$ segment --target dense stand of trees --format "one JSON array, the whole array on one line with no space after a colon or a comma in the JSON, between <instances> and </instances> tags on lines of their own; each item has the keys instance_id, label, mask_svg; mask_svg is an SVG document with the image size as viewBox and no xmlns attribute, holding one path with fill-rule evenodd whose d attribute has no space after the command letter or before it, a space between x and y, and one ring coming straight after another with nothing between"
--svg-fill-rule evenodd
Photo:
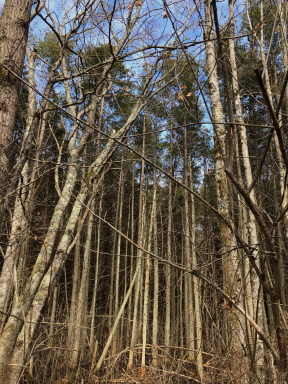
<instances>
[{"instance_id":1,"label":"dense stand of trees","mask_svg":"<svg viewBox=\"0 0 288 384\"><path fill-rule=\"evenodd\" d=\"M287 249L288 221L287 156L288 64L287 37L287 5L285 1L219 2L208 0L191 3L183 1L76 1L62 5L39 2L6 0L0 19L0 199L1 220L0 329L0 381L4 384L26 383L94 383L98 382L279 384L288 380Z\"/></svg>"}]
</instances>

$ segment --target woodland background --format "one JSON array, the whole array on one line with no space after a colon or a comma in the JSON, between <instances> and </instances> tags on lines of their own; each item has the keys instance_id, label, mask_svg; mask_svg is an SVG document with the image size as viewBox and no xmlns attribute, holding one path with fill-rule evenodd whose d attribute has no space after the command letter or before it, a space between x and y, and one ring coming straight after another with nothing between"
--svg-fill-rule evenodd
<instances>
[{"instance_id":1,"label":"woodland background","mask_svg":"<svg viewBox=\"0 0 288 384\"><path fill-rule=\"evenodd\" d=\"M192 0L82 0L59 2L40 0L5 0L0 19L0 237L0 380L2 384L37 383L223 383L284 384L288 370L287 277L288 190L287 123L288 99L287 2L279 0L234 1Z\"/></svg>"}]
</instances>

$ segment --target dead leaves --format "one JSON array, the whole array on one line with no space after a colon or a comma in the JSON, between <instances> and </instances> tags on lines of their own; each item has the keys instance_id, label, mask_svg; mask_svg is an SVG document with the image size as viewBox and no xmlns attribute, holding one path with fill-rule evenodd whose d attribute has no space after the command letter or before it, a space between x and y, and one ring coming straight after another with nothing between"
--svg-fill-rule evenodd
<instances>
[{"instance_id":1,"label":"dead leaves","mask_svg":"<svg viewBox=\"0 0 288 384\"><path fill-rule=\"evenodd\" d=\"M185 85L182 85L180 90L178 91L177 96L176 96L178 100L185 101L185 98L189 98L193 96L193 93L192 92L188 92L186 95L182 92L186 90L187 90L187 85L183 84Z\"/></svg>"},{"instance_id":2,"label":"dead leaves","mask_svg":"<svg viewBox=\"0 0 288 384\"><path fill-rule=\"evenodd\" d=\"M279 25L280 26L276 26L274 30L276 32L280 33L281 31L281 26Z\"/></svg>"},{"instance_id":3,"label":"dead leaves","mask_svg":"<svg viewBox=\"0 0 288 384\"><path fill-rule=\"evenodd\" d=\"M181 91L179 91L177 95L177 99L182 101L186 100L185 99Z\"/></svg>"}]
</instances>

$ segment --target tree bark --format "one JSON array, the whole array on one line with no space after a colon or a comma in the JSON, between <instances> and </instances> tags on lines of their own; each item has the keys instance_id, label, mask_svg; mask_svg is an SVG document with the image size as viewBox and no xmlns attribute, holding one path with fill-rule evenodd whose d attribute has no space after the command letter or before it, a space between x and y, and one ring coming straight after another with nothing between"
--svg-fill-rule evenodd
<instances>
[{"instance_id":1,"label":"tree bark","mask_svg":"<svg viewBox=\"0 0 288 384\"><path fill-rule=\"evenodd\" d=\"M229 210L229 196L228 181L225 173L226 149L226 131L224 123L224 118L217 71L217 58L213 38L213 28L211 0L205 0L205 10L206 26L204 34L206 50L206 67L208 72L210 97L215 138L215 157L216 179L216 189L218 210L227 222L231 222ZM233 232L221 221L220 226L221 247L220 250L222 258L224 290L232 297L237 297L238 301L242 302L241 293L241 276L237 254L235 247L236 243ZM231 361L231 373L236 381L238 377L242 377L243 384L248 382L248 375L249 369L247 359L243 351L243 346L245 346L245 340L243 332L243 326L232 312L229 310L225 312L225 317L228 327L226 336L232 358ZM238 363L241 359L241 364Z\"/></svg>"},{"instance_id":2,"label":"tree bark","mask_svg":"<svg viewBox=\"0 0 288 384\"><path fill-rule=\"evenodd\" d=\"M0 199L3 199L9 180L9 173L10 165L9 152L13 137L18 100L19 87L20 83L18 77L22 76L23 65L28 35L30 14L31 14L32 0L6 0L4 6L2 14L0 18L0 183L1 187L0 192ZM0 206L0 212L2 209L2 202Z\"/></svg>"},{"instance_id":3,"label":"tree bark","mask_svg":"<svg viewBox=\"0 0 288 384\"><path fill-rule=\"evenodd\" d=\"M235 43L233 37L229 41L229 55L231 70L231 79L236 116L235 118L238 125L243 163L245 180L247 188L251 187L253 180L252 169L250 160L246 128L244 124L243 114L238 81L238 75L235 48ZM256 320L259 325L263 328L263 314L261 304L259 307L259 296L261 302L263 299L263 292L257 275L254 270L248 267L246 258L243 263L244 273L242 275L248 279L243 281L243 291L248 294L245 299L249 315ZM249 208L247 213L243 211L243 216L248 218L242 221L243 225L246 223L246 228L243 227L243 232L248 234L248 242L251 247L256 264L260 269L259 243L255 217ZM258 379L262 382L264 370L264 353L263 342L259 340L256 333L255 348L255 367ZM234 36L234 0L229 0L230 30L231 36ZM256 205L256 195L253 187L250 192L251 199ZM246 205L240 204L241 209L246 210ZM247 329L248 334L251 332Z\"/></svg>"}]
</instances>

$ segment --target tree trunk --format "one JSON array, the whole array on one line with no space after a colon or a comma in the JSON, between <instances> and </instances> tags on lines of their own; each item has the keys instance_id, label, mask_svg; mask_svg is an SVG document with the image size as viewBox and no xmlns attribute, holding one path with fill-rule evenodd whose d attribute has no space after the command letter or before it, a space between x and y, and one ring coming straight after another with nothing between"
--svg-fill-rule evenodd
<instances>
[{"instance_id":1,"label":"tree trunk","mask_svg":"<svg viewBox=\"0 0 288 384\"><path fill-rule=\"evenodd\" d=\"M200 379L202 382L204 378L203 360L202 353L203 348L203 344L202 327L203 329L202 321L201 298L201 289L200 280L195 276L192 277L193 285L193 291L195 319L195 326L194 330L195 338L194 347L196 354L197 371ZM195 198L193 194L190 195L191 205L191 230L191 269L197 269L196 244L196 228L195 205ZM188 166L190 181L190 189L193 190L193 180L192 167L191 160L188 160Z\"/></svg>"},{"instance_id":2,"label":"tree trunk","mask_svg":"<svg viewBox=\"0 0 288 384\"><path fill-rule=\"evenodd\" d=\"M30 14L33 0L6 0L4 6L0 20L0 184L1 186L0 199L3 199L9 180L9 153L11 150L10 146L12 142L17 108L19 104L18 97L20 81L17 76L21 79L28 35ZM0 208L0 213L2 210L2 202Z\"/></svg>"},{"instance_id":3,"label":"tree trunk","mask_svg":"<svg viewBox=\"0 0 288 384\"><path fill-rule=\"evenodd\" d=\"M229 41L229 56L231 68L231 78L236 116L236 121L238 125L243 163L244 173L246 188L252 186L253 178L248 146L246 128L244 124L243 115L238 80L238 75L235 50L235 43L232 37ZM249 315L256 320L260 327L263 328L263 317L262 308L259 304L263 299L262 287L260 287L259 279L254 270L247 265L248 260L245 258L243 264L244 272L243 289L246 294L246 307ZM243 227L243 232L248 234L248 242L251 247L256 264L260 269L259 243L256 224L256 220L251 210L249 208L247 213L243 212L245 219L241 222L246 224L246 228ZM261 383L263 382L264 364L264 349L263 342L259 339L257 335L254 335L255 339L255 353L253 352L251 356L252 360L252 364L254 364L252 356L255 356L255 364L256 374ZM230 29L230 35L234 36L234 0L229 1ZM256 205L256 195L253 187L250 192L251 201ZM247 209L243 200L238 206L243 210ZM247 331L250 334L249 328Z\"/></svg>"},{"instance_id":4,"label":"tree trunk","mask_svg":"<svg viewBox=\"0 0 288 384\"><path fill-rule=\"evenodd\" d=\"M215 156L216 178L216 187L218 211L230 223L228 182L225 172L226 148L226 131L224 123L224 118L219 86L217 71L217 58L213 38L211 0L205 0L205 12L206 24L204 36L206 49L206 67L208 73L212 115L215 137ZM237 254L235 249L236 243L234 235L222 220L220 224L221 250L223 271L224 289L232 297L236 297L241 303L241 276ZM231 358L231 372L235 380L242 376L242 383L248 383L248 375L249 369L246 358L243 352L243 346L245 346L245 340L243 332L243 327L230 309L225 312L226 323L228 327L227 342L229 339L229 350Z\"/></svg>"},{"instance_id":5,"label":"tree trunk","mask_svg":"<svg viewBox=\"0 0 288 384\"><path fill-rule=\"evenodd\" d=\"M139 316L140 318L139 311L140 311L139 306L141 302L139 298L142 284L143 272L143 252L141 249L137 249L136 270L139 270L139 277L135 285L134 292L133 315L131 335L130 348L128 362L127 366L127 370L131 370L133 366L134 350L133 348L137 342L139 334ZM145 175L145 163L142 158L141 165L141 172L139 186L139 199L138 222L138 237L137 244L143 247L146 235L145 230L146 198L144 191L144 187L145 183L144 181ZM145 115L144 117L143 128L142 155L145 156Z\"/></svg>"},{"instance_id":6,"label":"tree trunk","mask_svg":"<svg viewBox=\"0 0 288 384\"><path fill-rule=\"evenodd\" d=\"M165 267L165 316L164 339L164 343L167 348L166 349L168 356L170 351L169 348L171 341L171 286L171 267L168 262ZM173 209L173 205L172 190L173 186L172 184L172 180L168 179L168 206L167 229L167 259L169 263L172 259L172 231ZM170 149L169 158L169 171L172 176L173 174L173 131L171 128L170 133L170 141L169 145Z\"/></svg>"},{"instance_id":7,"label":"tree trunk","mask_svg":"<svg viewBox=\"0 0 288 384\"><path fill-rule=\"evenodd\" d=\"M193 289L193 278L191 274L186 273L184 276L184 290L185 294L184 298L185 310L185 318L186 340L186 347L188 350L187 354L189 359L193 361L194 359L194 336L195 318L195 314L193 308L194 304ZM183 234L184 238L183 245L184 264L189 268L193 267L192 266L191 252L190 221L190 212L189 197L187 189L183 189L183 205L184 203L183 212ZM183 184L188 186L188 159L187 136L187 126L188 125L184 124L184 143L183 166Z\"/></svg>"},{"instance_id":8,"label":"tree trunk","mask_svg":"<svg viewBox=\"0 0 288 384\"><path fill-rule=\"evenodd\" d=\"M84 353L87 339L88 335L87 329L88 329L87 317L88 305L88 291L89 285L90 265L90 261L92 245L92 234L94 219L93 213L95 202L93 202L91 206L92 212L89 212L88 216L88 220L86 232L86 239L84 248L84 252L82 268L81 282L80 282L75 321L73 350L71 362L72 367L76 367L79 361L84 357Z\"/></svg>"},{"instance_id":9,"label":"tree trunk","mask_svg":"<svg viewBox=\"0 0 288 384\"><path fill-rule=\"evenodd\" d=\"M141 364L144 368L146 364L146 351L147 339L149 307L149 295L150 279L151 261L150 254L146 254L146 262L145 277L144 288L143 311L143 317L142 340L142 352ZM150 253L152 249L153 236L154 230L153 232L154 227L156 212L157 185L157 183L155 174L156 170L154 170L154 175L153 192L150 220L147 239L147 244L146 248ZM154 315L155 308L153 308L153 327L155 327L156 318L154 318L155 314ZM157 330L156 332L156 337L154 334L154 338L157 337ZM158 300L158 297L155 299Z\"/></svg>"},{"instance_id":10,"label":"tree trunk","mask_svg":"<svg viewBox=\"0 0 288 384\"><path fill-rule=\"evenodd\" d=\"M112 275L112 279L115 279L114 284L111 284L112 288L114 285L114 289L110 295L110 300L114 301L112 307L111 319L113 319L113 313L118 313L120 302L120 278L121 256L121 243L122 237L119 233L115 233L115 244L113 248L114 253L113 257L115 265L114 272ZM122 224L124 192L124 188L125 182L123 166L123 158L122 156L121 165L117 197L117 202L115 226L121 233L122 230ZM112 343L112 353L113 355L117 352L117 348L121 348L121 338L119 337L120 333L116 329L116 333Z\"/></svg>"},{"instance_id":11,"label":"tree trunk","mask_svg":"<svg viewBox=\"0 0 288 384\"><path fill-rule=\"evenodd\" d=\"M151 364L155 369L158 365L158 351L156 347L158 343L159 315L159 269L158 260L154 258L153 262L154 266L154 280L153 303L153 309L152 332L152 345L155 346L152 351L152 360ZM153 201L155 200L156 206L153 213L153 237L154 235L153 244L153 251L156 255L158 251L158 239L157 216L157 188L158 184L157 179L156 169L154 169L154 178L153 176L154 192ZM155 149L155 153L154 162L156 159L156 146Z\"/></svg>"}]
</instances>

